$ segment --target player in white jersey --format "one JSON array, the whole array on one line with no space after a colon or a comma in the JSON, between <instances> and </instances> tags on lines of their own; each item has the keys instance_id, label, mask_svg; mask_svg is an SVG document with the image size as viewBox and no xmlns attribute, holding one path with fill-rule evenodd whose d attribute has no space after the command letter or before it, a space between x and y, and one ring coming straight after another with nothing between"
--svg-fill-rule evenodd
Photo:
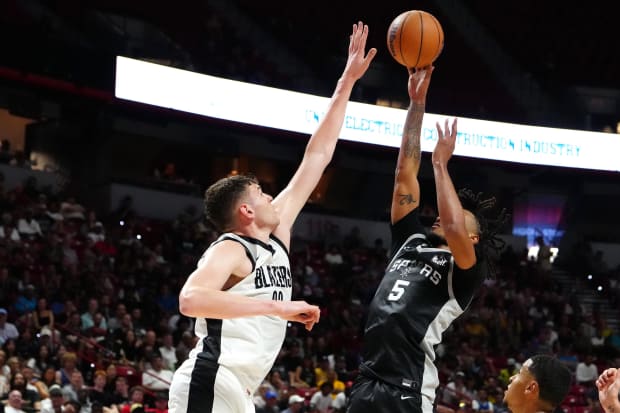
<instances>
[{"instance_id":1,"label":"player in white jersey","mask_svg":"<svg viewBox=\"0 0 620 413\"><path fill-rule=\"evenodd\" d=\"M196 319L196 333L200 340L188 359L175 373L170 390L169 409L171 413L246 413L255 411L251 397L272 366L284 339L287 321L302 322L308 330L319 320L319 308L304 301L290 301L292 284L288 253L292 225L331 160L343 123L347 104L354 84L365 73L377 49L364 52L369 28L360 22L353 25L346 66L333 94L326 113L308 143L301 164L284 190L274 198L264 193L256 179L250 176L239 175L221 179L205 192L205 218L223 235L209 247L201 259L196 270L190 275L180 293L180 312Z\"/></svg>"}]
</instances>

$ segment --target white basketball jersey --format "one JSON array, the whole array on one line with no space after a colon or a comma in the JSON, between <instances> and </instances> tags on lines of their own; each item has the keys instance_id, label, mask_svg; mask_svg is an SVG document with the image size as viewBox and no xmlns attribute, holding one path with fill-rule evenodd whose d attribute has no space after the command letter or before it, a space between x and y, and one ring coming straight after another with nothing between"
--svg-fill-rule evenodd
<instances>
[{"instance_id":1,"label":"white basketball jersey","mask_svg":"<svg viewBox=\"0 0 620 413\"><path fill-rule=\"evenodd\" d=\"M195 325L195 333L200 340L190 354L190 358L196 357L216 362L233 372L247 391L253 394L271 369L284 341L287 325L287 321L276 316L254 316L231 319L197 319ZM268 244L253 238L227 233L219 237L209 248L215 244L224 240L233 240L242 244L246 250L247 256L253 264L253 271L226 292L264 300L291 301L292 282L288 252L280 240L272 236ZM199 268L202 264L202 259L198 263Z\"/></svg>"}]
</instances>

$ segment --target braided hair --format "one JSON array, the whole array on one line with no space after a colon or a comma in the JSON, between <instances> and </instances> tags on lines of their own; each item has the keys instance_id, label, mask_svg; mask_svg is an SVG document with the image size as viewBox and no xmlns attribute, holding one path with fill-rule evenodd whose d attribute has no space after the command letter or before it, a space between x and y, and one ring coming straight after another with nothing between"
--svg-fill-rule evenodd
<instances>
[{"instance_id":1,"label":"braided hair","mask_svg":"<svg viewBox=\"0 0 620 413\"><path fill-rule=\"evenodd\" d=\"M474 193L471 189L463 188L457 192L463 208L471 212L477 220L479 233L479 241L476 247L479 258L486 263L487 277L491 278L495 278L496 274L496 267L494 261L506 244L498 235L510 217L505 208L502 208L493 218L492 214L495 210L496 202L496 197L485 197L482 192Z\"/></svg>"}]
</instances>

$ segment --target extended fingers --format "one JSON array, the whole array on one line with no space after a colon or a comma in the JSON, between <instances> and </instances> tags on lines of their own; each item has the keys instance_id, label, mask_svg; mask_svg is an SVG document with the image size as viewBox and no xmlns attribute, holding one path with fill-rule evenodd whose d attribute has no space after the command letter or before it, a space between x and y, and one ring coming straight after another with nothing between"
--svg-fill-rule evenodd
<instances>
[{"instance_id":1,"label":"extended fingers","mask_svg":"<svg viewBox=\"0 0 620 413\"><path fill-rule=\"evenodd\" d=\"M357 23L353 24L353 28L351 46L351 50L354 51L358 49L359 48L360 38L363 31L363 27L360 21Z\"/></svg>"},{"instance_id":2,"label":"extended fingers","mask_svg":"<svg viewBox=\"0 0 620 413\"><path fill-rule=\"evenodd\" d=\"M369 27L361 21L353 25L353 31L351 37L350 50L355 51L361 49L363 50L365 47L369 31Z\"/></svg>"}]
</instances>

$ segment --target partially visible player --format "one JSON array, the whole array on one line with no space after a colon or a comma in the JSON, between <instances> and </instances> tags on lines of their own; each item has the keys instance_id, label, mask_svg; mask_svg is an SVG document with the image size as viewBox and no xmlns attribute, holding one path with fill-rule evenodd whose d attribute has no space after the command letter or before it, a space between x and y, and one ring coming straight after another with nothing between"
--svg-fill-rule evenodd
<instances>
[{"instance_id":1,"label":"partially visible player","mask_svg":"<svg viewBox=\"0 0 620 413\"><path fill-rule=\"evenodd\" d=\"M552 413L562 402L568 393L571 385L571 372L561 361L554 357L546 355L536 355L525 361L518 373L511 377L509 385L504 396L504 402L512 413Z\"/></svg>"},{"instance_id":2,"label":"partially visible player","mask_svg":"<svg viewBox=\"0 0 620 413\"><path fill-rule=\"evenodd\" d=\"M471 205L464 209L448 172L448 163L454 151L457 136L456 119L449 126L447 119L443 128L437 123L438 140L432 155L439 217L428 234L419 219L420 189L417 177L421 160L420 138L427 93L434 67L409 70L408 88L410 99L398 156L391 208L392 247L390 261L380 284L370 305L364 336L360 373L352 389L348 413L433 412L436 389L439 383L435 360L434 346L440 343L443 333L455 319L465 311L486 276L485 249L496 233L488 225L481 212L494 204L494 199L485 200L469 191L461 193Z\"/></svg>"},{"instance_id":3,"label":"partially visible player","mask_svg":"<svg viewBox=\"0 0 620 413\"><path fill-rule=\"evenodd\" d=\"M617 368L608 368L601 373L595 383L598 390L600 404L605 413L620 413L620 402L619 398L620 386L620 370Z\"/></svg>"},{"instance_id":4,"label":"partially visible player","mask_svg":"<svg viewBox=\"0 0 620 413\"><path fill-rule=\"evenodd\" d=\"M195 332L200 341L187 360L175 373L171 387L169 405L171 413L246 413L255 411L252 396L271 368L283 342L288 321L302 322L309 331L319 319L319 308L304 301L291 301L292 282L288 253L292 225L331 160L344 119L346 107L354 84L365 73L376 52L375 48L365 52L368 28L360 22L353 26L348 52L348 59L324 117L309 141L301 163L288 185L275 199L264 193L258 181L250 176L234 176L222 179L211 186L205 193L205 218L222 234L206 251L180 292L180 310L184 315L196 318Z\"/></svg>"}]
</instances>

